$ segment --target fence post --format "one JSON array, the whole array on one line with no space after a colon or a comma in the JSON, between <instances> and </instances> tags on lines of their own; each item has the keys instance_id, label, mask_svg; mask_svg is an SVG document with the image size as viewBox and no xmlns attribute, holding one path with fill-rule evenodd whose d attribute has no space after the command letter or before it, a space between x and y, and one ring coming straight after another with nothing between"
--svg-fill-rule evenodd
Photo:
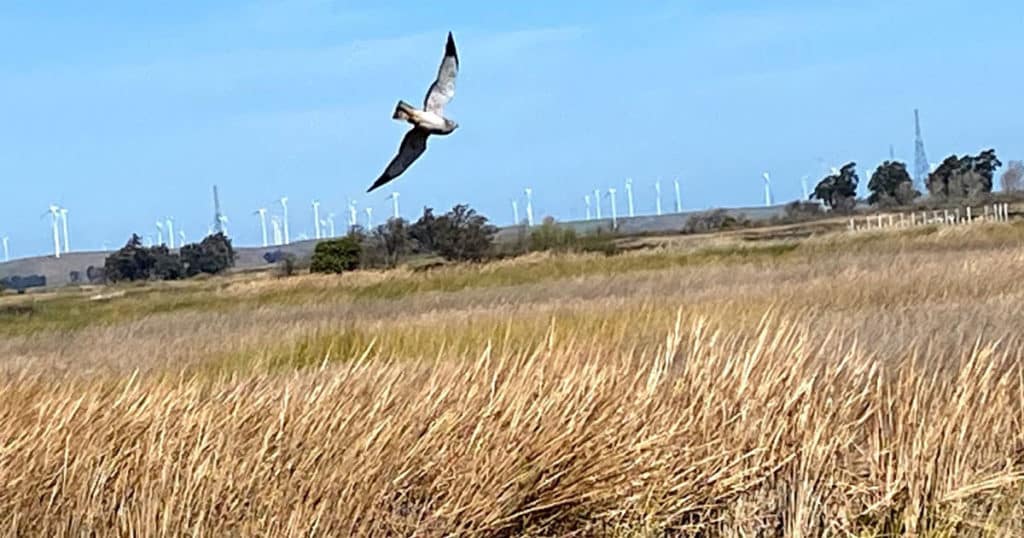
<instances>
[{"instance_id":1,"label":"fence post","mask_svg":"<svg viewBox=\"0 0 1024 538\"><path fill-rule=\"evenodd\" d=\"M972 223L972 210L970 206L966 206L966 219L968 223Z\"/></svg>"}]
</instances>

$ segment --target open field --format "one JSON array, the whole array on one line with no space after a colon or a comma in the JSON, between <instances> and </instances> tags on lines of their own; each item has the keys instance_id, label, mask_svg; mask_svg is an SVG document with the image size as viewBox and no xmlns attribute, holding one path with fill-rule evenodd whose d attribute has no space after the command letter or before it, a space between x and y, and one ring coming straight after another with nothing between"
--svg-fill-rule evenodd
<instances>
[{"instance_id":1,"label":"open field","mask_svg":"<svg viewBox=\"0 0 1024 538\"><path fill-rule=\"evenodd\" d=\"M783 241L711 237L611 257L538 255L481 266L281 279L259 275L0 298L0 535L517 536L1018 536L1024 534L1024 337L1020 306L1024 300L1024 225L983 225L842 234Z\"/></svg>"}]
</instances>

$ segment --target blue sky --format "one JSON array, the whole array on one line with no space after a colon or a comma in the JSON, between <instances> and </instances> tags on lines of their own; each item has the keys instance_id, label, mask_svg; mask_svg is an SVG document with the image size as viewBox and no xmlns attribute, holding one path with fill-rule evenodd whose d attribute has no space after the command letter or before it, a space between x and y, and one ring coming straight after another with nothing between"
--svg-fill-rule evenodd
<instances>
[{"instance_id":1,"label":"blue sky","mask_svg":"<svg viewBox=\"0 0 1024 538\"><path fill-rule=\"evenodd\" d=\"M316 197L343 222L349 198L375 209L378 222L390 212L390 190L399 190L404 215L412 218L424 204L443 210L464 201L503 225L511 220L510 200L533 186L536 214L566 219L582 217L584 193L634 180L638 212L654 211L653 181L681 177L685 208L761 204L760 173L771 171L778 201L799 197L801 175L821 176L821 160L837 166L849 160L872 167L887 157L890 143L901 160L913 161L913 108L920 107L929 160L995 147L1003 160L1024 158L1024 116L1021 111L1024 10L1014 1L875 1L588 2L586 8L531 0L497 3L461 1L377 3L317 0L133 2L13 1L0 6L0 134L0 235L10 235L13 256L46 253L51 244L47 220L39 217L51 202L69 207L73 250L121 245L132 231L153 235L155 220L172 215L193 239L205 233L212 219L211 185L218 183L231 234L240 245L260 240L255 210L286 194L290 199L292 237L313 231L309 202ZM451 136L431 140L426 154L395 182L369 195L363 194L394 154L406 126L389 119L398 98L419 104L438 67L447 30L454 31L462 64L457 94L447 111L462 127Z\"/></svg>"}]
</instances>

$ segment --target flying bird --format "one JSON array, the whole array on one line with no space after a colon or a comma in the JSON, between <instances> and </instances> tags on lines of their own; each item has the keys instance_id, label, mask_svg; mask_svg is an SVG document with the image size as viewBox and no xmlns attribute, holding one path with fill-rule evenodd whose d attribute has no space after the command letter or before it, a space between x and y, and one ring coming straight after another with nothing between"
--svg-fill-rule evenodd
<instances>
[{"instance_id":1,"label":"flying bird","mask_svg":"<svg viewBox=\"0 0 1024 538\"><path fill-rule=\"evenodd\" d=\"M432 135L446 136L458 128L458 124L444 116L444 107L453 99L455 92L455 83L459 67L459 61L454 40L449 31L444 55L436 79L429 88L425 98L422 110L416 108L402 100L399 101L393 114L393 119L407 122L413 125L403 138L398 152L381 175L366 192L370 192L400 176L415 161L425 152L428 137Z\"/></svg>"}]
</instances>

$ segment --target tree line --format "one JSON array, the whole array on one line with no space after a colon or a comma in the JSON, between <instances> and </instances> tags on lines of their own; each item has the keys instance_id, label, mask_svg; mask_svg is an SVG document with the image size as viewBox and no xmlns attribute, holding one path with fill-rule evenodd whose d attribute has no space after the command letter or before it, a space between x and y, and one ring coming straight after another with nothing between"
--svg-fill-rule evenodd
<instances>
[{"instance_id":1,"label":"tree line","mask_svg":"<svg viewBox=\"0 0 1024 538\"><path fill-rule=\"evenodd\" d=\"M141 237L134 233L124 247L109 255L105 260L102 277L109 282L160 280L176 280L203 274L219 274L234 266L236 256L230 239L220 232L206 237L199 243L187 244L181 247L178 252L173 252L165 245L143 246Z\"/></svg>"},{"instance_id":2,"label":"tree line","mask_svg":"<svg viewBox=\"0 0 1024 538\"><path fill-rule=\"evenodd\" d=\"M438 257L451 262L478 262L520 255L528 252L549 251L601 252L610 255L618 252L611 234L601 232L579 235L574 229L558 226L551 217L546 217L541 225L531 230L524 226L519 229L518 235L499 246L495 240L498 229L486 217L467 205L459 204L446 213L437 215L432 208L425 207L421 216L413 223L400 218L393 218L369 231L356 226L345 237L318 242L310 263L310 272L340 273L361 268L393 268L415 256L426 258Z\"/></svg>"},{"instance_id":3,"label":"tree line","mask_svg":"<svg viewBox=\"0 0 1024 538\"><path fill-rule=\"evenodd\" d=\"M393 218L369 231L359 226L353 226L345 237L317 242L311 261L310 272L340 273L361 268L393 268L412 255L438 256L450 261L476 262L485 260L492 255L497 227L489 223L488 219L467 205L459 204L443 215L435 215L432 208L424 208L423 213L416 222L411 223L401 218Z\"/></svg>"},{"instance_id":4,"label":"tree line","mask_svg":"<svg viewBox=\"0 0 1024 538\"><path fill-rule=\"evenodd\" d=\"M949 156L927 176L925 184L930 199L941 202L977 201L992 193L996 171L1003 165L992 148L975 155ZM866 201L871 205L882 207L905 206L915 203L924 194L916 188L905 163L897 161L884 161L870 176L867 187L869 195ZM856 170L856 163L850 162L834 173L826 176L815 187L809 199L817 199L834 211L850 211L857 205L857 190L860 178ZM1024 190L1024 164L1020 161L1011 161L1001 178L1003 192L1012 192Z\"/></svg>"}]
</instances>

